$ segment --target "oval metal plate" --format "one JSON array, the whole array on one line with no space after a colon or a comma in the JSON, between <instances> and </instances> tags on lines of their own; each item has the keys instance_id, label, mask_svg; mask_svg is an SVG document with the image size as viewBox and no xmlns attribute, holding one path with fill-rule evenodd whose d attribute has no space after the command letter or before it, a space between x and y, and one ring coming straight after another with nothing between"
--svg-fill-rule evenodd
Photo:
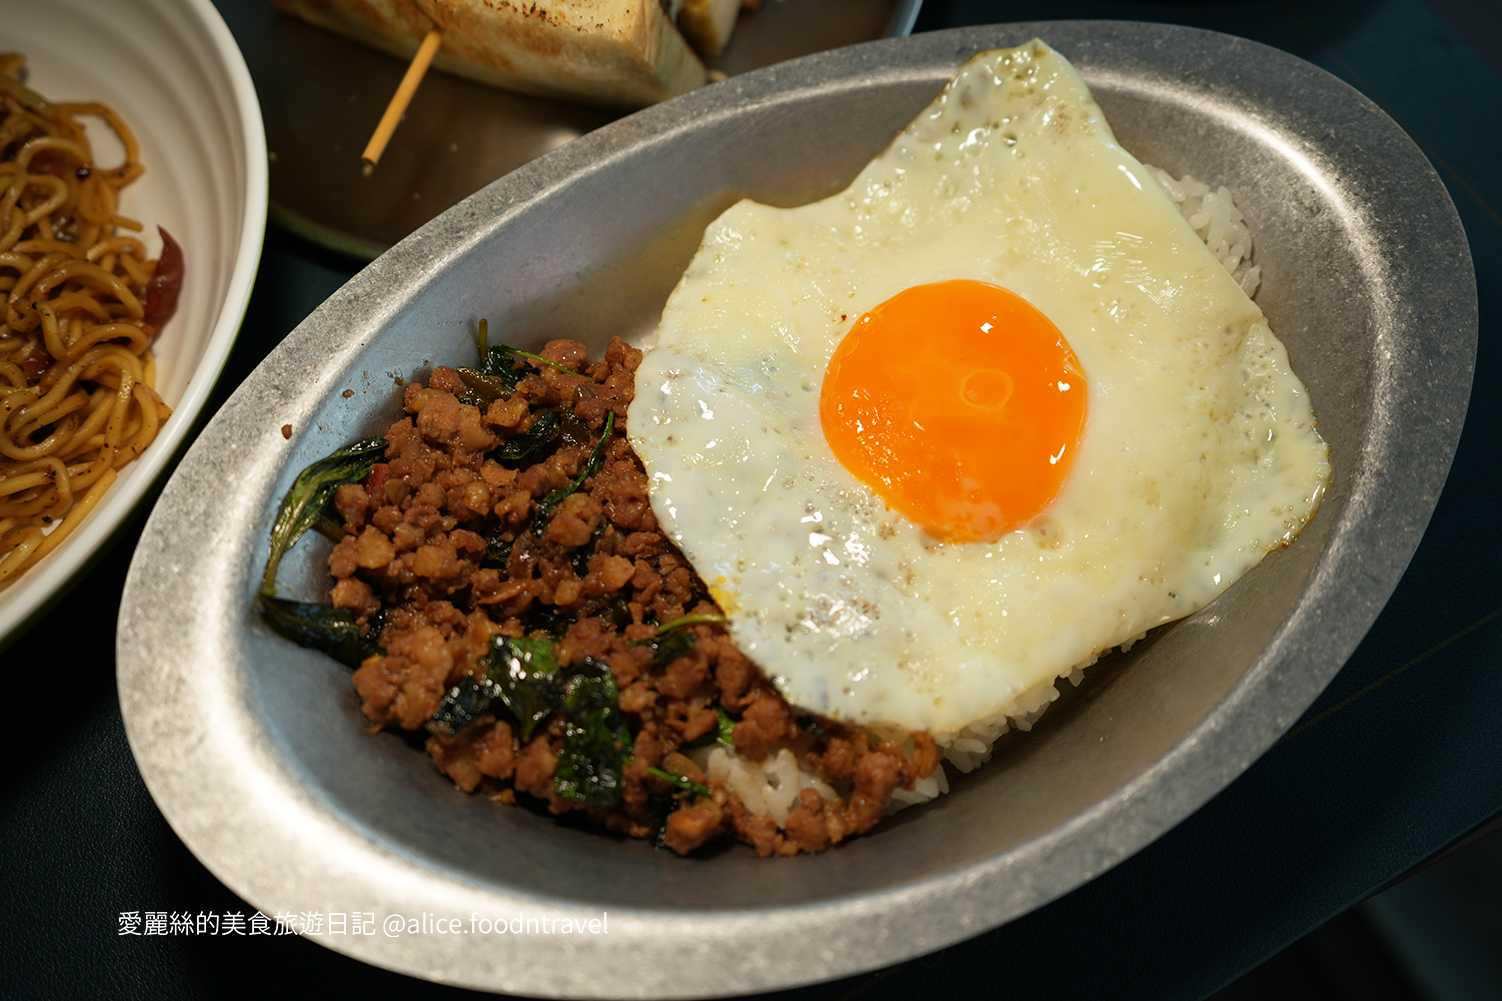
<instances>
[{"instance_id":1,"label":"oval metal plate","mask_svg":"<svg viewBox=\"0 0 1502 1001\"><path fill-rule=\"evenodd\" d=\"M1112 22L1055 22L966 29L861 45L750 73L604 127L478 192L378 259L297 328L211 421L162 495L143 535L123 597L118 644L119 684L129 740L147 784L175 831L221 880L264 912L370 913L376 935L312 936L335 950L420 977L538 996L684 997L767 990L886 965L979 933L1073 889L1147 844L1231 782L1303 712L1365 633L1403 572L1442 488L1464 416L1476 343L1475 285L1467 244L1446 191L1414 144L1367 99L1318 69L1265 46L1194 29ZM762 861L740 846L689 859L456 792L417 750L393 734L368 735L345 668L269 634L250 614L270 514L299 468L359 435L383 428L397 414L397 381L428 365L472 358L471 325L479 318L525 347L562 334L593 342L648 331L709 218L741 194L787 204L839 189L927 101L971 52L1044 37L1082 68L1124 144L1148 162L1234 187L1259 241L1263 305L1309 388L1332 454L1336 480L1318 516L1293 546L1273 554L1211 606L1093 669L1085 685L949 795L822 856ZM481 932L517 919L605 919L605 934ZM467 934L381 934L385 921L452 917ZM307 542L282 579L317 587L320 554Z\"/></svg>"}]
</instances>

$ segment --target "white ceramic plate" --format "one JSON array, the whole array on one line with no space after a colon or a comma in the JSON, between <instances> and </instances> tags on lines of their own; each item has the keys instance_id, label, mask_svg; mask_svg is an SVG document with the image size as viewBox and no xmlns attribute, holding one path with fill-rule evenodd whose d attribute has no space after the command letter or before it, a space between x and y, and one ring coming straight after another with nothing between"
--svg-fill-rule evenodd
<instances>
[{"instance_id":1,"label":"white ceramic plate","mask_svg":"<svg viewBox=\"0 0 1502 1001\"><path fill-rule=\"evenodd\" d=\"M8 4L0 27L0 49L28 55L27 85L52 100L101 100L117 109L138 135L148 173L124 192L121 211L144 222L149 250L159 248L156 225L163 225L185 250L185 277L178 309L155 345L159 390L174 412L149 450L121 472L118 482L73 535L48 557L0 591L0 646L40 615L115 532L171 462L208 397L228 355L247 306L263 241L267 204L267 174L264 129L254 88L237 44L209 0L132 0L105 4L92 0L51 0L47 3ZM91 129L100 161L111 162L119 147L107 128Z\"/></svg>"}]
</instances>

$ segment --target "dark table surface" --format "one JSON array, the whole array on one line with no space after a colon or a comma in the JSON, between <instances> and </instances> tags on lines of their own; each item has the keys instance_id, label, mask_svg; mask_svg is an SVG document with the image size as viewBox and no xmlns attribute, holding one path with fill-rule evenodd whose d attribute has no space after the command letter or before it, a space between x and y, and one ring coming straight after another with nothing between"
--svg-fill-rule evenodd
<instances>
[{"instance_id":1,"label":"dark table surface","mask_svg":"<svg viewBox=\"0 0 1502 1001\"><path fill-rule=\"evenodd\" d=\"M1496 395L1502 247L1499 35L1480 1L1352 0L1173 2L928 0L918 30L1004 21L1095 18L1177 22L1241 35L1290 51L1351 83L1394 117L1430 157L1456 202L1476 259L1481 325L1473 401L1451 475L1426 536L1394 596L1348 664L1290 732L1231 786L1164 837L1096 880L1022 919L926 958L782 997L898 998L932 990L1014 991L1031 998L1202 998L1502 811L1502 582L1493 563L1502 553L1497 452L1502 426ZM174 835L144 787L127 746L114 681L115 621L122 584L148 505L50 616L0 654L18 713L1 736L10 765L0 779L0 994L18 997L148 997L178 1000L332 986L348 997L392 989L414 999L467 993L362 965L295 935L236 938L191 933L122 937L119 915L131 911L197 916L256 912L210 875ZM272 227L243 329L209 414L271 348L361 265ZM216 0L233 28L250 0ZM64 661L46 634L70 637Z\"/></svg>"}]
</instances>

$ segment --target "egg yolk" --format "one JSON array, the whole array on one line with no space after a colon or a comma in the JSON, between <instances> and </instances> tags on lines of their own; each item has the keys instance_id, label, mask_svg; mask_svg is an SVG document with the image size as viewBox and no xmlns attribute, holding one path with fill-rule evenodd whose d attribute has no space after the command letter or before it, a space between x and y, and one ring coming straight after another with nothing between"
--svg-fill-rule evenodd
<instances>
[{"instance_id":1,"label":"egg yolk","mask_svg":"<svg viewBox=\"0 0 1502 1001\"><path fill-rule=\"evenodd\" d=\"M1056 496L1076 453L1086 422L1086 384L1075 352L1051 321L1023 298L1001 286L972 280L956 280L908 288L860 317L837 348L826 369L819 402L825 437L842 465L936 538L948 541L990 541L1038 516Z\"/></svg>"}]
</instances>

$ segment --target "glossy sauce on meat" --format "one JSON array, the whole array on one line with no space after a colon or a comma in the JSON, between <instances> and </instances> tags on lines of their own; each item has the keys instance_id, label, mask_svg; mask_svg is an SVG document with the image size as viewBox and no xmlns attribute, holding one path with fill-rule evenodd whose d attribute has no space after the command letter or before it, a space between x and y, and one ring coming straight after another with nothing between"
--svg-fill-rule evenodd
<instances>
[{"instance_id":1,"label":"glossy sauce on meat","mask_svg":"<svg viewBox=\"0 0 1502 1001\"><path fill-rule=\"evenodd\" d=\"M362 483L340 487L334 502L345 533L330 557L334 605L354 611L363 632L377 631L382 653L366 658L353 675L365 715L377 726L429 731L426 747L437 766L463 791L484 791L503 804L530 795L555 814L580 811L607 830L658 840L680 854L733 835L765 855L818 851L871 827L886 813L893 789L932 774L939 756L927 734L887 740L833 721L798 714L729 639L703 582L661 532L648 502L646 476L624 433L640 352L616 339L597 362L575 341L553 341L540 354L549 361L520 377L514 393L481 406L463 401L468 387L458 371L441 367L404 390L404 416L388 430L386 456ZM466 678L484 682L494 635L552 639L554 656L565 669L591 658L608 665L631 746L624 751L618 799L610 806L588 805L559 793L555 778L568 724L558 714L543 720L523 743L519 721L499 699L456 733L431 724L447 694ZM831 799L805 788L781 827L769 816L752 814L722 781L711 781L685 751L716 738L753 762L787 748L837 794ZM497 450L546 419L561 426L549 450L535 461L503 462ZM538 502L576 480L614 414L599 469L539 520ZM695 620L675 628L694 637L677 656L656 657L661 626L689 616Z\"/></svg>"}]
</instances>

